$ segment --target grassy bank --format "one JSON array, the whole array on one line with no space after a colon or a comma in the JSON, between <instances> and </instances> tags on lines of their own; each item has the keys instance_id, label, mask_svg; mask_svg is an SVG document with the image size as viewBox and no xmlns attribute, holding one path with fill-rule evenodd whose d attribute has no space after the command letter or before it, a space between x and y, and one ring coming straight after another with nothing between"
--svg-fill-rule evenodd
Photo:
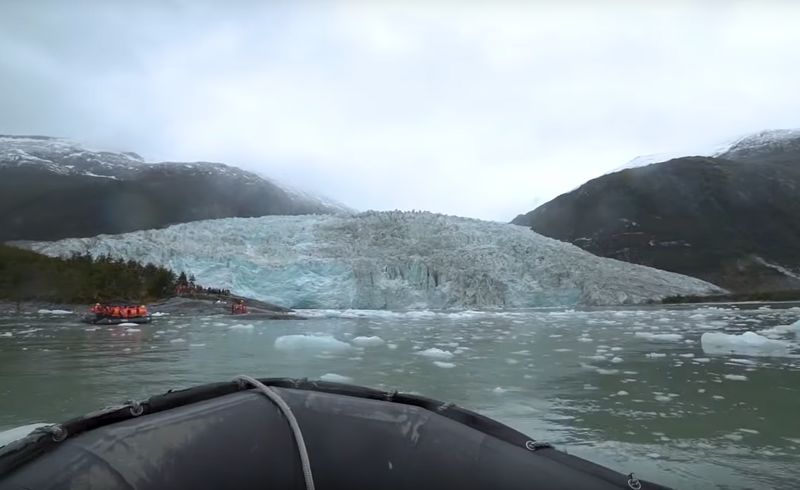
<instances>
[{"instance_id":1,"label":"grassy bank","mask_svg":"<svg viewBox=\"0 0 800 490\"><path fill-rule=\"evenodd\" d=\"M169 297L174 291L177 279L174 273L168 269L158 266L102 256L95 258L88 254L83 255L75 254L69 258L53 258L30 251L0 244L0 299L17 302L26 301L48 301L60 303L89 303L97 301L127 301L146 302Z\"/></svg>"}]
</instances>

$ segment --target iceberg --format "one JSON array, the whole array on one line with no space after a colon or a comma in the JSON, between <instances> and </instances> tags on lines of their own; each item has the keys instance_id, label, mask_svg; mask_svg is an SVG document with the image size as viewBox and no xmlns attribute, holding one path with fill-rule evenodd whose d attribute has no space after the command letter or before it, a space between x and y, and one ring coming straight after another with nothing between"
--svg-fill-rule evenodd
<instances>
[{"instance_id":1,"label":"iceberg","mask_svg":"<svg viewBox=\"0 0 800 490\"><path fill-rule=\"evenodd\" d=\"M751 331L747 331L740 335L720 333L718 332L706 332L701 337L701 345L705 354L738 354L754 356L784 356L789 354L790 343L785 341L770 339Z\"/></svg>"},{"instance_id":2,"label":"iceberg","mask_svg":"<svg viewBox=\"0 0 800 490\"><path fill-rule=\"evenodd\" d=\"M694 278L593 255L573 245L551 239L520 226L429 213L428 212L369 212L347 216L272 216L198 221L125 234L61 240L53 242L20 242L15 245L53 256L68 256L75 251L147 262L194 274L199 283L232 290L238 294L299 309L367 309L372 310L451 309L636 304L675 295L702 295L722 292L721 288Z\"/></svg>"}]
</instances>

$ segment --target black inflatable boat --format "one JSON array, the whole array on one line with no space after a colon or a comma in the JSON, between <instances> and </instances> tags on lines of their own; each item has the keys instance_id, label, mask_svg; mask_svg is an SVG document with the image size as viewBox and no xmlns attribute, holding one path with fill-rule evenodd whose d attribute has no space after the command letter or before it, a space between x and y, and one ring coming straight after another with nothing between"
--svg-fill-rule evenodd
<instances>
[{"instance_id":1,"label":"black inflatable boat","mask_svg":"<svg viewBox=\"0 0 800 490\"><path fill-rule=\"evenodd\" d=\"M87 314L80 319L84 323L99 325L116 325L126 323L147 324L151 322L152 318L150 315L124 318L107 316L100 316L93 314Z\"/></svg>"},{"instance_id":2,"label":"black inflatable boat","mask_svg":"<svg viewBox=\"0 0 800 490\"><path fill-rule=\"evenodd\" d=\"M41 428L0 450L0 489L71 489L78 488L155 490L178 489L344 489L446 489L566 489L662 489L667 488L625 475L555 449L495 421L456 406L415 395L392 393L337 383L277 378L255 380L242 376L235 381L205 385L107 409L58 425Z\"/></svg>"}]
</instances>

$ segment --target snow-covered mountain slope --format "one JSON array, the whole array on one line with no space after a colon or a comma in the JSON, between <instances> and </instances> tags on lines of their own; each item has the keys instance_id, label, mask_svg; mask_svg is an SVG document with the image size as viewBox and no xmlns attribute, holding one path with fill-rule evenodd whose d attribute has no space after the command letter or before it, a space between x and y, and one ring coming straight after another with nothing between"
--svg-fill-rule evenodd
<instances>
[{"instance_id":1,"label":"snow-covered mountain slope","mask_svg":"<svg viewBox=\"0 0 800 490\"><path fill-rule=\"evenodd\" d=\"M122 153L89 150L69 140L44 136L22 136L0 135L0 168L30 166L40 168L61 175L83 175L101 178L120 178L130 176L139 170L144 161L138 154L130 152Z\"/></svg>"},{"instance_id":2,"label":"snow-covered mountain slope","mask_svg":"<svg viewBox=\"0 0 800 490\"><path fill-rule=\"evenodd\" d=\"M800 152L800 129L774 129L745 135L734 139L724 144L689 150L664 152L637 156L627 163L610 171L609 173L660 163L679 158L693 156L712 157L736 161L748 161L757 163L766 158L772 158L777 154L785 157L790 153L794 159Z\"/></svg>"},{"instance_id":3,"label":"snow-covered mountain slope","mask_svg":"<svg viewBox=\"0 0 800 490\"><path fill-rule=\"evenodd\" d=\"M296 308L355 308L376 309L557 306L639 303L672 295L720 293L720 289L701 280L592 255L575 246L550 239L517 226L427 213L370 212L352 216L307 216L209 220L120 235L22 244L33 250L53 256L87 252L155 263L195 274L201 284L230 288L234 292Z\"/></svg>"},{"instance_id":4,"label":"snow-covered mountain slope","mask_svg":"<svg viewBox=\"0 0 800 490\"><path fill-rule=\"evenodd\" d=\"M793 163L800 163L800 129L780 129L776 130L768 130L744 136L735 140L724 148L713 154L714 157L737 161L744 161L755 163L786 161Z\"/></svg>"},{"instance_id":5,"label":"snow-covered mountain slope","mask_svg":"<svg viewBox=\"0 0 800 490\"><path fill-rule=\"evenodd\" d=\"M0 209L7 211L0 216L0 240L27 239L47 239L124 232L196 220L229 217L245 217L278 214L338 213L352 211L341 204L294 190L254 173L220 163L201 162L181 163L175 162L147 163L137 154L90 150L68 140L39 136L0 136Z\"/></svg>"}]
</instances>

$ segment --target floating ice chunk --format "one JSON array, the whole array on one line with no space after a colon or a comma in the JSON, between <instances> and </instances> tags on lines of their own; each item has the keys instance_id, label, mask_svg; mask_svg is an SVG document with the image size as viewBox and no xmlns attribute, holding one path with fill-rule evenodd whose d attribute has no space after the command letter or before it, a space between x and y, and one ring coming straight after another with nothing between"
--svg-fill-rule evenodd
<instances>
[{"instance_id":1,"label":"floating ice chunk","mask_svg":"<svg viewBox=\"0 0 800 490\"><path fill-rule=\"evenodd\" d=\"M435 361L432 363L438 367L447 369L452 368L456 366L454 363L439 361Z\"/></svg>"},{"instance_id":2,"label":"floating ice chunk","mask_svg":"<svg viewBox=\"0 0 800 490\"><path fill-rule=\"evenodd\" d=\"M694 357L693 362L700 363L706 363L710 362L710 358L695 358Z\"/></svg>"},{"instance_id":3,"label":"floating ice chunk","mask_svg":"<svg viewBox=\"0 0 800 490\"><path fill-rule=\"evenodd\" d=\"M680 357L687 358L694 358L694 354L692 353L685 353L683 354L679 354Z\"/></svg>"},{"instance_id":4,"label":"floating ice chunk","mask_svg":"<svg viewBox=\"0 0 800 490\"><path fill-rule=\"evenodd\" d=\"M640 332L635 332L634 336L646 339L646 340L670 342L679 341L683 339L683 335L672 333L662 333Z\"/></svg>"},{"instance_id":5,"label":"floating ice chunk","mask_svg":"<svg viewBox=\"0 0 800 490\"><path fill-rule=\"evenodd\" d=\"M345 352L351 350L352 346L345 342L340 341L329 335L313 335L295 334L280 336L275 340L274 347L279 350L292 351L314 351Z\"/></svg>"},{"instance_id":6,"label":"floating ice chunk","mask_svg":"<svg viewBox=\"0 0 800 490\"><path fill-rule=\"evenodd\" d=\"M207 346L206 345L205 343L190 343L189 346L192 347L198 348L203 347Z\"/></svg>"},{"instance_id":7,"label":"floating ice chunk","mask_svg":"<svg viewBox=\"0 0 800 490\"><path fill-rule=\"evenodd\" d=\"M738 431L750 434L759 434L759 431L753 429L743 428L739 428Z\"/></svg>"},{"instance_id":8,"label":"floating ice chunk","mask_svg":"<svg viewBox=\"0 0 800 490\"><path fill-rule=\"evenodd\" d=\"M119 324L116 326L123 327L138 327L138 324L131 322L124 322Z\"/></svg>"},{"instance_id":9,"label":"floating ice chunk","mask_svg":"<svg viewBox=\"0 0 800 490\"><path fill-rule=\"evenodd\" d=\"M702 388L698 388L700 389L697 389L697 393L701 393L699 394L705 393L706 389Z\"/></svg>"},{"instance_id":10,"label":"floating ice chunk","mask_svg":"<svg viewBox=\"0 0 800 490\"><path fill-rule=\"evenodd\" d=\"M377 336L359 336L352 339L352 344L362 347L380 346L385 344L385 341L381 337Z\"/></svg>"},{"instance_id":11,"label":"floating ice chunk","mask_svg":"<svg viewBox=\"0 0 800 490\"><path fill-rule=\"evenodd\" d=\"M755 356L782 356L788 354L790 343L783 341L769 339L754 332L749 331L739 335L734 335L715 332L704 333L701 337L701 345L704 352L708 354L729 354L734 353Z\"/></svg>"},{"instance_id":12,"label":"floating ice chunk","mask_svg":"<svg viewBox=\"0 0 800 490\"><path fill-rule=\"evenodd\" d=\"M588 359L598 361L602 361L606 360L606 357L601 355L594 355L590 356L584 356Z\"/></svg>"},{"instance_id":13,"label":"floating ice chunk","mask_svg":"<svg viewBox=\"0 0 800 490\"><path fill-rule=\"evenodd\" d=\"M519 361L515 359L511 358L508 358L505 360L507 364L511 365L515 365L519 363Z\"/></svg>"},{"instance_id":14,"label":"floating ice chunk","mask_svg":"<svg viewBox=\"0 0 800 490\"><path fill-rule=\"evenodd\" d=\"M657 395L653 398L657 401L662 402L668 402L672 401L672 397L664 395Z\"/></svg>"},{"instance_id":15,"label":"floating ice chunk","mask_svg":"<svg viewBox=\"0 0 800 490\"><path fill-rule=\"evenodd\" d=\"M596 372L599 374L604 375L614 375L619 373L620 372L616 369L612 369L596 368Z\"/></svg>"},{"instance_id":16,"label":"floating ice chunk","mask_svg":"<svg viewBox=\"0 0 800 490\"><path fill-rule=\"evenodd\" d=\"M577 340L580 342L587 342L585 343L593 342L593 339L589 337L579 337Z\"/></svg>"},{"instance_id":17,"label":"floating ice chunk","mask_svg":"<svg viewBox=\"0 0 800 490\"><path fill-rule=\"evenodd\" d=\"M333 382L340 383L353 383L353 378L341 375L334 373L324 373L319 379L323 381Z\"/></svg>"},{"instance_id":18,"label":"floating ice chunk","mask_svg":"<svg viewBox=\"0 0 800 490\"><path fill-rule=\"evenodd\" d=\"M155 312L150 315L153 317L160 317L169 315L169 313L161 312Z\"/></svg>"},{"instance_id":19,"label":"floating ice chunk","mask_svg":"<svg viewBox=\"0 0 800 490\"><path fill-rule=\"evenodd\" d=\"M36 312L39 314L61 315L73 314L73 311L69 310L55 309L51 310L47 309L40 309Z\"/></svg>"},{"instance_id":20,"label":"floating ice chunk","mask_svg":"<svg viewBox=\"0 0 800 490\"><path fill-rule=\"evenodd\" d=\"M620 357L616 357L616 356L611 359L612 364L613 363L622 363L623 361L624 360Z\"/></svg>"},{"instance_id":21,"label":"floating ice chunk","mask_svg":"<svg viewBox=\"0 0 800 490\"><path fill-rule=\"evenodd\" d=\"M723 377L730 380L741 381L746 381L748 378L746 376L742 375L731 374L727 374L723 376Z\"/></svg>"},{"instance_id":22,"label":"floating ice chunk","mask_svg":"<svg viewBox=\"0 0 800 490\"><path fill-rule=\"evenodd\" d=\"M736 358L733 358L726 360L730 363L749 365L757 365L757 362L753 361L749 359Z\"/></svg>"},{"instance_id":23,"label":"floating ice chunk","mask_svg":"<svg viewBox=\"0 0 800 490\"><path fill-rule=\"evenodd\" d=\"M644 355L649 358L661 358L666 357L666 354L664 353L660 353L652 352Z\"/></svg>"},{"instance_id":24,"label":"floating ice chunk","mask_svg":"<svg viewBox=\"0 0 800 490\"><path fill-rule=\"evenodd\" d=\"M426 357L433 359L446 360L452 359L453 355L451 352L437 348L430 348L423 351L418 352L415 354Z\"/></svg>"},{"instance_id":25,"label":"floating ice chunk","mask_svg":"<svg viewBox=\"0 0 800 490\"><path fill-rule=\"evenodd\" d=\"M617 392L616 395L621 396L626 396L630 394L627 391L621 390Z\"/></svg>"},{"instance_id":26,"label":"floating ice chunk","mask_svg":"<svg viewBox=\"0 0 800 490\"><path fill-rule=\"evenodd\" d=\"M236 324L229 327L228 330L235 331L251 331L255 328L253 324Z\"/></svg>"},{"instance_id":27,"label":"floating ice chunk","mask_svg":"<svg viewBox=\"0 0 800 490\"><path fill-rule=\"evenodd\" d=\"M177 338L169 340L171 341L169 342L173 343L182 343L186 342L186 340L182 338Z\"/></svg>"},{"instance_id":28,"label":"floating ice chunk","mask_svg":"<svg viewBox=\"0 0 800 490\"><path fill-rule=\"evenodd\" d=\"M493 389L492 392L496 394L503 394L509 391L508 389L498 386Z\"/></svg>"},{"instance_id":29,"label":"floating ice chunk","mask_svg":"<svg viewBox=\"0 0 800 490\"><path fill-rule=\"evenodd\" d=\"M141 332L141 329L139 328L126 328L126 332L131 333L136 333Z\"/></svg>"},{"instance_id":30,"label":"floating ice chunk","mask_svg":"<svg viewBox=\"0 0 800 490\"><path fill-rule=\"evenodd\" d=\"M559 349L554 349L554 352L572 352L572 349L566 348L557 348Z\"/></svg>"},{"instance_id":31,"label":"floating ice chunk","mask_svg":"<svg viewBox=\"0 0 800 490\"><path fill-rule=\"evenodd\" d=\"M721 400L725 399L725 397L720 395L713 395L712 398L716 400Z\"/></svg>"},{"instance_id":32,"label":"floating ice chunk","mask_svg":"<svg viewBox=\"0 0 800 490\"><path fill-rule=\"evenodd\" d=\"M770 328L759 331L759 334L772 338L777 337L782 335L791 334L800 335L800 320L788 325L780 325Z\"/></svg>"},{"instance_id":33,"label":"floating ice chunk","mask_svg":"<svg viewBox=\"0 0 800 490\"><path fill-rule=\"evenodd\" d=\"M393 343L388 343L387 346L390 350L394 350L398 348L398 345Z\"/></svg>"},{"instance_id":34,"label":"floating ice chunk","mask_svg":"<svg viewBox=\"0 0 800 490\"><path fill-rule=\"evenodd\" d=\"M13 337L13 333L11 332L2 332L1 334L0 332L0 337L9 338Z\"/></svg>"}]
</instances>

